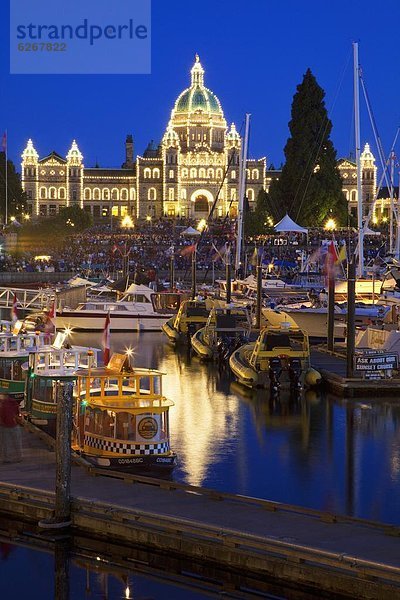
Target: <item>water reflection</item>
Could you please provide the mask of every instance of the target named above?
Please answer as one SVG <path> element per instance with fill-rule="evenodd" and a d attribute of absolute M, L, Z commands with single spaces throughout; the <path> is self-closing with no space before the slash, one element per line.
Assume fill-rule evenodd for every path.
<path fill-rule="evenodd" d="M 399 437 L 400 408 L 395 402 L 383 401 L 378 402 L 342 400 L 330 395 L 322 396 L 313 390 L 292 401 L 286 395 L 272 401 L 265 390 L 253 393 L 232 382 L 228 371 L 201 363 L 185 349 L 176 352 L 159 333 L 112 335 L 114 350 L 122 351 L 129 346 L 135 347 L 135 362 L 138 366 L 157 368 L 165 372 L 164 393 L 176 403 L 170 412 L 172 446 L 178 455 L 179 464 L 172 476 L 179 481 L 244 494 L 393 522 L 400 518 L 400 454 Z M 100 347 L 101 334 L 76 334 L 73 342 Z"/>

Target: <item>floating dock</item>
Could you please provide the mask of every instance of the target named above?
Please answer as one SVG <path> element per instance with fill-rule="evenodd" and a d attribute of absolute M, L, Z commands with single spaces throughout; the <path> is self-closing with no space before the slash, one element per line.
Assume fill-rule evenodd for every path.
<path fill-rule="evenodd" d="M 318 593 L 319 597 L 400 599 L 400 578 L 399 527 L 334 514 L 290 505 L 184 485 L 171 481 L 151 479 L 122 473 L 108 472 L 87 466 L 80 458 L 75 456 L 72 471 L 72 533 L 96 540 L 141 547 L 174 556 L 188 558 L 208 564 L 270 579 L 285 587 L 290 586 L 298 591 Z M 38 437 L 31 426 L 23 430 L 24 462 L 1 465 L 0 514 L 31 523 L 50 518 L 54 508 L 55 464 L 54 453 L 44 442 L 52 443 L 45 434 Z"/>
<path fill-rule="evenodd" d="M 333 352 L 328 351 L 323 347 L 321 348 L 313 348 L 311 351 L 311 363 L 313 367 L 321 373 L 324 385 L 326 390 L 340 396 L 350 398 L 374 398 L 378 400 L 382 398 L 389 397 L 398 396 L 400 388 L 400 377 L 394 377 L 390 379 L 372 380 L 363 379 L 354 377 L 350 378 L 346 377 L 346 361 L 343 349 L 338 349 Z"/>

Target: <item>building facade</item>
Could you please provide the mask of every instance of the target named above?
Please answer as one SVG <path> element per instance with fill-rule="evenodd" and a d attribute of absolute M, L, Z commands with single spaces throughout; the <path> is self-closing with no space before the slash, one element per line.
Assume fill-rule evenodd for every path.
<path fill-rule="evenodd" d="M 31 139 L 22 154 L 22 186 L 27 195 L 29 211 L 35 219 L 57 214 L 62 207 L 76 204 L 91 213 L 96 220 L 112 216 L 119 217 L 129 215 L 136 219 L 167 217 L 207 217 L 216 200 L 213 216 L 236 215 L 239 189 L 239 166 L 242 141 L 234 123 L 228 127 L 219 99 L 204 83 L 204 70 L 197 55 L 191 71 L 190 86 L 179 95 L 172 110 L 170 119 L 161 141 L 158 145 L 150 143 L 144 153 L 135 157 L 133 137 L 128 134 L 125 144 L 125 161 L 120 169 L 88 168 L 84 166 L 82 155 L 75 140 L 65 158 L 54 152 L 40 159 Z M 266 170 L 266 157 L 247 160 L 246 195 L 250 207 L 254 207 L 259 192 L 264 189 L 268 190 L 271 179 L 278 176 L 280 172 Z"/>

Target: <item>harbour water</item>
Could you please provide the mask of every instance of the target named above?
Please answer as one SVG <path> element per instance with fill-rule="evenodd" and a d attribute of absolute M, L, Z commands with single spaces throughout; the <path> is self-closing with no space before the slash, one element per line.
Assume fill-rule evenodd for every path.
<path fill-rule="evenodd" d="M 164 394 L 176 403 L 170 412 L 171 445 L 178 455 L 179 463 L 172 477 L 180 482 L 288 503 L 297 504 L 340 513 L 393 523 L 400 522 L 400 407 L 395 400 L 345 400 L 309 390 L 295 402 L 282 395 L 281 401 L 271 401 L 267 390 L 252 393 L 233 382 L 228 369 L 220 370 L 215 366 L 202 363 L 183 347 L 179 352 L 167 343 L 162 333 L 145 333 L 140 334 L 113 333 L 111 337 L 112 351 L 124 351 L 129 347 L 134 350 L 133 363 L 139 366 L 159 369 L 164 372 Z M 75 332 L 71 342 L 101 347 L 101 334 Z"/>
<path fill-rule="evenodd" d="M 179 463 L 172 476 L 176 481 L 230 492 L 398 524 L 400 519 L 400 407 L 395 400 L 346 400 L 308 390 L 300 398 L 293 400 L 283 394 L 280 401 L 270 399 L 266 390 L 253 393 L 238 386 L 231 378 L 229 370 L 202 363 L 185 348 L 177 350 L 170 346 L 161 333 L 145 333 L 141 334 L 113 333 L 111 337 L 112 351 L 124 352 L 128 347 L 134 351 L 132 362 L 141 367 L 156 368 L 164 372 L 164 394 L 176 403 L 170 412 L 171 444 L 178 455 Z M 195 600 L 209 596 L 211 590 L 205 590 L 201 579 L 195 578 L 194 586 L 183 586 L 169 575 L 167 566 L 163 578 L 132 568 L 119 569 L 111 562 L 96 564 L 97 556 L 88 553 L 89 566 L 72 554 L 61 561 L 62 569 L 68 565 L 70 598 L 170 598 Z M 30 598 L 45 600 L 55 597 L 56 561 L 53 553 L 10 543 L 5 534 L 0 540 L 0 598 Z M 73 332 L 71 344 L 101 347 L 101 333 Z M 275 588 L 273 598 L 286 598 L 286 593 Z M 238 598 L 243 596 L 232 593 L 227 597 Z M 7 530 L 3 522 L 0 532 Z"/>

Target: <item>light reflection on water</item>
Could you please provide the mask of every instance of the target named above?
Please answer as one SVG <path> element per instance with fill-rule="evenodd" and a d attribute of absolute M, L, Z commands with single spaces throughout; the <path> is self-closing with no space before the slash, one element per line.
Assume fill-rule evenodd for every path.
<path fill-rule="evenodd" d="M 184 349 L 177 352 L 167 343 L 161 333 L 127 334 L 112 333 L 112 350 L 122 351 L 129 346 L 135 347 L 134 363 L 142 367 L 157 368 L 165 372 L 163 393 L 176 403 L 170 411 L 171 443 L 180 460 L 173 476 L 175 480 L 237 493 L 399 523 L 400 511 L 400 408 L 393 402 L 372 403 L 368 400 L 353 402 L 338 399 L 329 395 L 321 397 L 319 392 L 309 391 L 298 402 L 283 398 L 281 402 L 271 402 L 266 391 L 250 392 L 233 382 L 225 371 L 221 372 L 216 367 L 202 364 Z M 73 334 L 73 343 L 101 347 L 101 333 L 77 333 Z"/>

